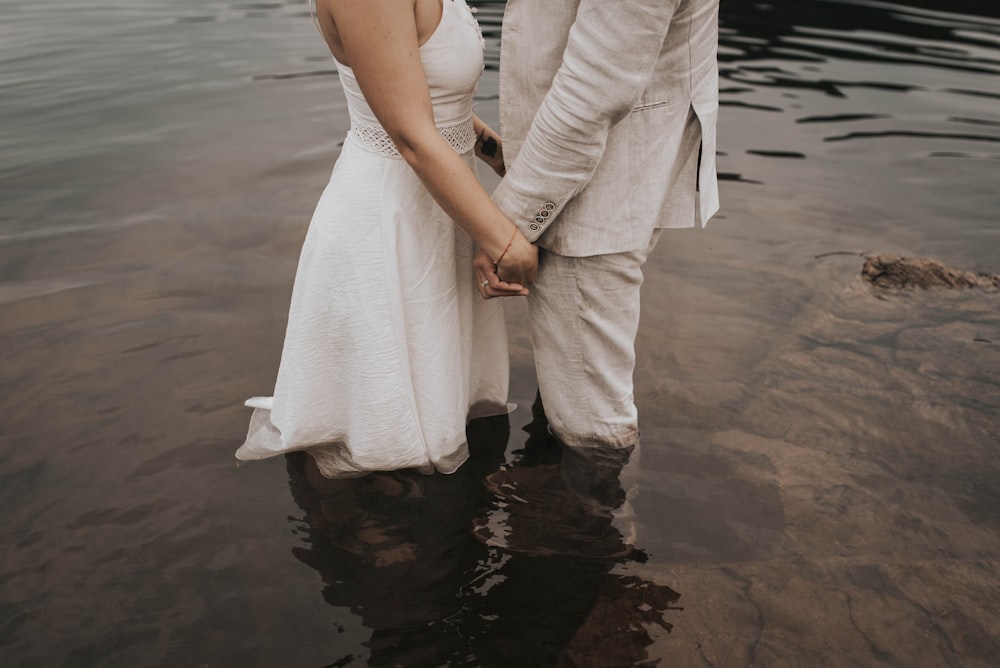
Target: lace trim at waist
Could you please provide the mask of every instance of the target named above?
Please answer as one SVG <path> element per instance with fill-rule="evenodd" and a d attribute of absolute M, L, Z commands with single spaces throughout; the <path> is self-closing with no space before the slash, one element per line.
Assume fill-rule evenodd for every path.
<path fill-rule="evenodd" d="M 390 158 L 401 159 L 401 155 L 385 130 L 379 125 L 353 123 L 348 133 L 348 138 L 374 153 Z M 471 119 L 462 123 L 437 127 L 438 131 L 459 154 L 465 154 L 474 148 L 476 138 Z"/>

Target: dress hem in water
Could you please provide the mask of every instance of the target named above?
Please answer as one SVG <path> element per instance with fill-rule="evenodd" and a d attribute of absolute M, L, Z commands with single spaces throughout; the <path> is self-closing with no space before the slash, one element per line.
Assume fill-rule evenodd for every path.
<path fill-rule="evenodd" d="M 451 447 L 443 449 L 450 454 L 433 461 L 427 456 L 422 461 L 402 460 L 389 466 L 368 467 L 357 463 L 352 456 L 349 444 L 343 441 L 307 444 L 284 445 L 280 430 L 271 422 L 270 415 L 273 402 L 273 397 L 253 397 L 244 403 L 254 409 L 246 439 L 235 454 L 236 459 L 242 461 L 256 461 L 292 452 L 302 451 L 311 455 L 324 477 L 331 479 L 360 477 L 372 472 L 412 469 L 428 475 L 438 472 L 444 474 L 455 473 L 468 458 L 468 446 L 464 433 L 457 438 Z M 506 403 L 503 407 L 491 402 L 479 402 L 470 408 L 467 420 L 510 414 L 516 408 L 516 404 Z"/>

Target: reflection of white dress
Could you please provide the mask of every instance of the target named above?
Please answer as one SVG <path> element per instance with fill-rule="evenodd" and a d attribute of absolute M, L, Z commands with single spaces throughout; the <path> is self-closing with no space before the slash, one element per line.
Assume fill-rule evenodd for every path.
<path fill-rule="evenodd" d="M 340 65 L 340 79 L 348 100 L 352 128 L 310 224 L 297 269 L 282 357 L 273 397 L 255 397 L 246 403 L 255 409 L 247 438 L 235 455 L 242 460 L 259 459 L 294 450 L 310 451 L 326 477 L 350 476 L 370 471 L 417 467 L 424 471 L 454 472 L 468 456 L 464 427 L 468 418 L 507 412 L 508 369 L 507 344 L 501 300 L 482 301 L 476 290 L 471 239 L 438 207 L 409 166 L 401 159 L 365 101 L 350 68 Z M 441 23 L 420 51 L 430 89 L 436 125 L 451 145 L 473 165 L 472 97 L 483 67 L 482 37 L 464 0 L 445 0 Z"/>

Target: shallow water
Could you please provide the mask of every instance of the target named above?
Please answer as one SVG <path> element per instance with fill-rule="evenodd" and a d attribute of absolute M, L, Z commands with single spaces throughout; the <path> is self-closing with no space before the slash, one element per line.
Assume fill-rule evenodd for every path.
<path fill-rule="evenodd" d="M 339 484 L 317 479 L 302 456 L 236 467 L 231 456 L 247 424 L 242 398 L 271 389 L 298 247 L 346 128 L 343 99 L 304 2 L 106 1 L 91 3 L 0 1 L 0 332 L 4 349 L 0 454 L 0 664 L 5 666 L 284 665 L 764 665 L 992 666 L 1000 662 L 1000 435 L 1000 296 L 986 291 L 875 293 L 860 280 L 861 254 L 874 250 L 933 257 L 957 268 L 1000 273 L 1000 10 L 987 2 L 726 1 L 722 6 L 720 157 L 723 211 L 707 230 L 667 234 L 649 262 L 636 377 L 644 444 L 629 461 L 583 462 L 551 443 L 532 408 L 535 386 L 521 303 L 510 303 L 515 413 L 470 427 L 475 458 L 454 477 L 387 474 Z M 479 92 L 481 115 L 494 119 L 500 4 L 480 3 L 491 63 Z"/>

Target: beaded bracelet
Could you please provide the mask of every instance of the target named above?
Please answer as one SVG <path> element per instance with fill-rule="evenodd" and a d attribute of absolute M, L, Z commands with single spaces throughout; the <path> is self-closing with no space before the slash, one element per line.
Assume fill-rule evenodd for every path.
<path fill-rule="evenodd" d="M 514 231 L 511 237 L 506 246 L 500 255 L 494 260 L 490 258 L 494 265 L 497 267 L 509 250 L 518 231 L 516 225 Z"/>

